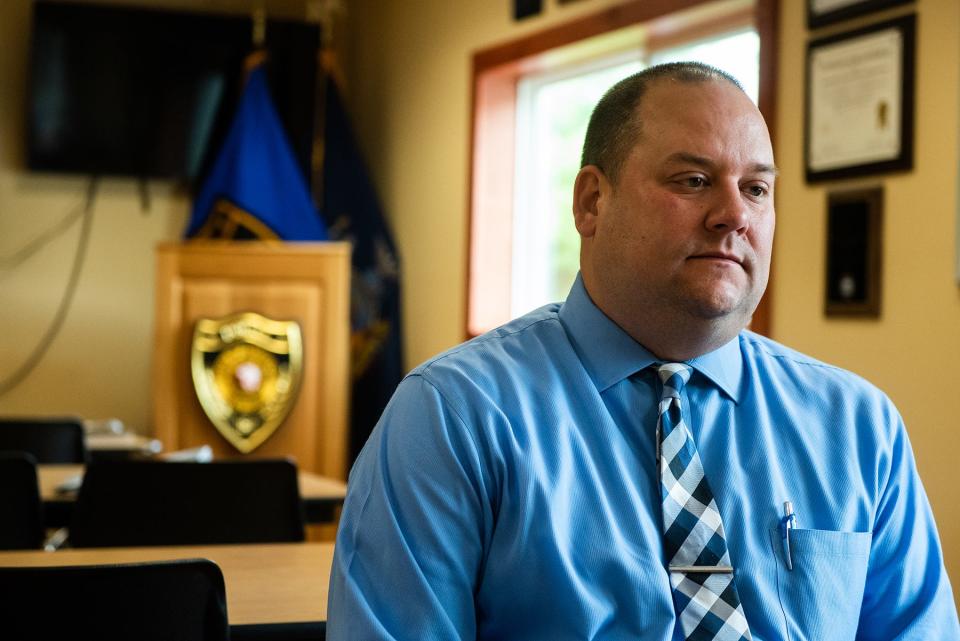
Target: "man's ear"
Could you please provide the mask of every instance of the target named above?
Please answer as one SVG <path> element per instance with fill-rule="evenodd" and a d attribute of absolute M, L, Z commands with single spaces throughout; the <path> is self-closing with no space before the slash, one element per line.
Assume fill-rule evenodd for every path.
<path fill-rule="evenodd" d="M 586 165 L 580 169 L 575 181 L 573 199 L 573 210 L 576 228 L 582 238 L 591 238 L 595 233 L 601 202 L 601 197 L 609 191 L 609 182 L 600 168 L 594 165 Z"/>

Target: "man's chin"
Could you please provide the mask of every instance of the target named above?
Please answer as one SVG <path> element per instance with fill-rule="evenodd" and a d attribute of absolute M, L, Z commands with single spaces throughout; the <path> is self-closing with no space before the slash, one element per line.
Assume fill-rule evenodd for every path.
<path fill-rule="evenodd" d="M 749 321 L 756 306 L 756 302 L 749 301 L 747 295 L 741 292 L 732 292 L 723 290 L 703 293 L 699 295 L 693 295 L 686 299 L 685 306 L 691 315 L 704 320 L 733 320 L 741 319 L 745 327 Z"/>

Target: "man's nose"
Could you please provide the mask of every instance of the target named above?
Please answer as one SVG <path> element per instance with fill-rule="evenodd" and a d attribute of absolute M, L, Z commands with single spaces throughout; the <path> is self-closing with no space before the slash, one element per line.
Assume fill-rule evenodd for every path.
<path fill-rule="evenodd" d="M 714 197 L 704 223 L 708 230 L 719 232 L 731 232 L 742 233 L 746 231 L 749 225 L 749 208 L 744 195 L 741 191 L 739 185 L 724 185 L 714 190 Z"/>

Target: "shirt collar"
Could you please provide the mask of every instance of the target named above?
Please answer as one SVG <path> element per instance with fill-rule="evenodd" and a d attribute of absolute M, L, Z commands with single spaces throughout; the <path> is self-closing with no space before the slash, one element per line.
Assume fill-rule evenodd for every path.
<path fill-rule="evenodd" d="M 593 302 L 583 284 L 579 272 L 567 298 L 559 310 L 559 318 L 579 357 L 598 390 L 602 392 L 620 381 L 657 362 L 657 358 L 603 313 Z M 716 384 L 736 403 L 739 399 L 739 391 L 743 365 L 738 336 L 714 351 L 690 359 L 687 363 Z"/>

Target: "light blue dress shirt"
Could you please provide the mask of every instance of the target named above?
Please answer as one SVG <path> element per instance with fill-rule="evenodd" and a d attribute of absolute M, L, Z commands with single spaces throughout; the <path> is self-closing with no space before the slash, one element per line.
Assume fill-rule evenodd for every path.
<path fill-rule="evenodd" d="M 565 304 L 546 306 L 424 363 L 404 379 L 351 472 L 331 576 L 327 637 L 330 641 L 396 639 L 449 641 L 463 639 L 670 641 L 676 621 L 663 551 L 655 437 L 660 384 L 649 367 L 656 359 L 595 307 L 578 278 Z M 918 475 L 902 420 L 887 396 L 855 375 L 817 361 L 748 331 L 717 350 L 689 361 L 695 371 L 685 390 L 684 411 L 722 516 L 743 608 L 756 641 L 910 640 L 958 641 L 960 630 L 932 514 Z M 791 537 L 793 569 L 787 569 L 779 526 L 785 500 L 793 503 L 798 524 Z"/>

